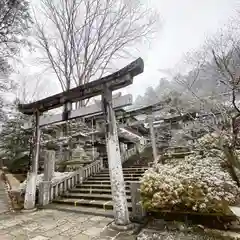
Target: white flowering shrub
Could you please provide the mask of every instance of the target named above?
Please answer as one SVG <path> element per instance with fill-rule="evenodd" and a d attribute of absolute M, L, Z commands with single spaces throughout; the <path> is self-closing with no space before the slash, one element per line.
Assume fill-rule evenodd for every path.
<path fill-rule="evenodd" d="M 239 200 L 240 190 L 228 172 L 224 167 L 224 159 L 217 157 L 203 157 L 199 155 L 191 155 L 181 159 L 175 159 L 164 164 L 158 164 L 154 169 L 150 169 L 146 172 L 141 180 L 141 190 L 143 206 L 148 210 L 179 210 L 186 211 L 209 212 L 217 212 L 224 213 L 228 212 L 228 205 L 233 205 Z"/>

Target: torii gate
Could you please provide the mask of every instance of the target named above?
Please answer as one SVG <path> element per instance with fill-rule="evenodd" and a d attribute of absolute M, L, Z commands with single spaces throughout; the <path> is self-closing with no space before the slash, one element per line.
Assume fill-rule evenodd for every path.
<path fill-rule="evenodd" d="M 120 70 L 112 74 L 102 78 L 77 87 L 72 89 L 29 104 L 19 104 L 19 110 L 24 114 L 31 115 L 35 115 L 35 134 L 34 138 L 35 146 L 34 156 L 32 160 L 32 167 L 30 171 L 28 184 L 26 190 L 24 208 L 28 210 L 35 209 L 36 182 L 40 148 L 40 126 L 53 123 L 64 121 L 86 115 L 91 114 L 94 112 L 99 112 L 101 109 L 98 108 L 93 111 L 89 111 L 86 107 L 81 114 L 81 109 L 75 111 L 71 111 L 72 103 L 94 97 L 101 94 L 102 98 L 102 111 L 104 115 L 106 124 L 106 137 L 108 160 L 110 175 L 114 211 L 115 225 L 120 226 L 128 226 L 130 223 L 127 203 L 125 189 L 125 185 L 123 176 L 120 152 L 115 115 L 113 107 L 112 91 L 119 89 L 132 84 L 134 77 L 142 73 L 144 69 L 144 64 L 143 59 L 139 58 Z M 47 119 L 39 116 L 44 112 L 63 106 L 64 104 L 64 110 L 63 114 L 53 116 Z M 115 107 L 120 106 L 121 104 L 115 103 Z"/>

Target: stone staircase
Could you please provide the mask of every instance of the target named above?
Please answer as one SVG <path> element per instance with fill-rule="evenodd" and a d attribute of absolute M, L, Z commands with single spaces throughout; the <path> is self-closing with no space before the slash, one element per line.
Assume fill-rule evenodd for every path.
<path fill-rule="evenodd" d="M 53 200 L 51 207 L 56 209 L 70 211 L 97 214 L 95 215 L 113 216 L 113 205 L 111 193 L 111 186 L 110 182 L 109 169 L 104 169 L 99 172 L 85 180 L 82 184 L 77 184 L 71 189 L 66 192 L 59 197 Z M 147 169 L 147 167 L 141 166 L 132 166 L 134 167 L 123 168 L 126 190 L 129 212 L 132 208 L 131 203 L 130 181 L 138 181 L 142 175 Z"/>

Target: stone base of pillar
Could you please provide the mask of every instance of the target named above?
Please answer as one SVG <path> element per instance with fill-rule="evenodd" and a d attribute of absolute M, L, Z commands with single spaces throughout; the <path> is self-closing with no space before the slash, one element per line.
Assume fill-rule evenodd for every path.
<path fill-rule="evenodd" d="M 32 208 L 34 209 L 22 209 L 21 212 L 24 213 L 31 213 L 37 211 L 37 208 Z"/>
<path fill-rule="evenodd" d="M 118 225 L 114 222 L 113 221 L 109 227 L 113 229 L 114 230 L 121 231 L 119 232 L 132 231 L 130 232 L 134 231 L 133 232 L 135 231 L 137 226 L 133 223 L 130 223 L 126 225 Z"/>
<path fill-rule="evenodd" d="M 27 179 L 27 183 L 25 192 L 24 203 L 24 209 L 27 210 L 31 210 L 35 208 L 36 190 L 36 188 L 37 174 L 32 172 L 30 173 L 28 173 Z"/>
<path fill-rule="evenodd" d="M 44 206 L 48 204 L 49 204 L 50 198 L 50 189 L 51 181 L 44 181 L 39 184 L 39 204 L 40 206 Z"/>

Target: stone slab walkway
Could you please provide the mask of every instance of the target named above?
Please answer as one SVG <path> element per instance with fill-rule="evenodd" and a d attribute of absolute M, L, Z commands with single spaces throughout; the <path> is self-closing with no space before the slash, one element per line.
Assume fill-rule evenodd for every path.
<path fill-rule="evenodd" d="M 114 239 L 131 240 L 136 239 L 136 236 L 130 236 L 110 229 L 109 226 L 113 219 L 100 216 L 96 216 L 84 214 L 60 211 L 56 210 L 47 209 L 45 210 L 40 210 L 32 213 L 4 214 L 0 214 L 0 239 L 3 240 L 74 240 L 107 240 Z"/>

